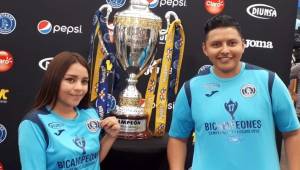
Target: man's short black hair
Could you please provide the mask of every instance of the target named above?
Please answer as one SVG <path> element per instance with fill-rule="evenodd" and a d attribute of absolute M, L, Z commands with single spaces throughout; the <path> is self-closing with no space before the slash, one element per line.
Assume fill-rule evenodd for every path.
<path fill-rule="evenodd" d="M 222 14 L 223 15 L 218 15 L 213 17 L 208 20 L 207 21 L 204 28 L 205 38 L 206 41 L 207 35 L 211 30 L 217 29 L 215 28 L 226 27 L 233 27 L 237 30 L 241 37 L 243 37 L 242 34 L 241 27 L 239 23 L 232 17 L 231 16 Z"/>

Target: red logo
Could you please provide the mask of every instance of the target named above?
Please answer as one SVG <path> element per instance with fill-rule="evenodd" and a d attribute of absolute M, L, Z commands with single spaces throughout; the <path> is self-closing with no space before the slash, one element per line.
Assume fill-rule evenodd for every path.
<path fill-rule="evenodd" d="M 2 163 L 0 161 L 0 170 L 4 170 L 4 167 Z"/>
<path fill-rule="evenodd" d="M 205 0 L 205 8 L 207 11 L 209 13 L 213 15 L 215 15 L 221 13 L 223 11 L 225 4 L 224 0 Z"/>
<path fill-rule="evenodd" d="M 5 72 L 12 68 L 12 67 L 14 63 L 12 56 L 9 52 L 5 51 L 1 51 L 0 49 L 0 72 Z"/>

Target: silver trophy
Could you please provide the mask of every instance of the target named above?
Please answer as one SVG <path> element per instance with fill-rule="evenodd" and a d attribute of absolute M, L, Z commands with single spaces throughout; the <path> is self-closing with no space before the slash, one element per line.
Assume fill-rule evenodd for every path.
<path fill-rule="evenodd" d="M 119 138 L 128 139 L 145 139 L 151 136 L 148 127 L 150 117 L 144 113 L 144 109 L 140 104 L 142 97 L 136 86 L 138 79 L 148 68 L 152 62 L 158 64 L 159 60 L 153 62 L 156 50 L 156 46 L 159 36 L 165 35 L 166 31 L 161 30 L 162 25 L 162 21 L 160 17 L 152 13 L 148 7 L 149 4 L 147 0 L 131 0 L 128 9 L 117 13 L 114 16 L 113 26 L 108 23 L 109 16 L 112 11 L 112 7 L 107 4 L 101 6 L 99 10 L 102 11 L 106 8 L 106 24 L 108 28 L 114 32 L 113 35 L 117 53 L 116 55 L 120 64 L 128 75 L 127 83 L 128 82 L 127 87 L 120 93 L 119 100 L 119 105 L 114 113 L 114 115 L 118 118 L 121 128 L 119 135 Z M 176 13 L 172 11 L 168 11 L 165 15 L 167 23 L 167 28 L 169 27 L 171 15 L 175 20 L 179 18 Z"/>
<path fill-rule="evenodd" d="M 136 86 L 139 77 L 148 67 L 154 59 L 154 55 L 162 23 L 161 18 L 150 11 L 148 7 L 149 4 L 147 0 L 131 0 L 129 8 L 114 15 L 113 27 L 107 24 L 109 29 L 114 29 L 114 40 L 116 47 L 117 57 L 121 66 L 125 70 L 128 75 L 127 83 L 128 82 L 127 87 L 120 93 L 119 100 L 119 104 L 114 115 L 118 118 L 121 128 L 119 135 L 119 138 L 128 139 L 147 139 L 150 135 L 147 125 L 150 118 L 144 113 L 144 109 L 140 104 L 142 97 Z M 107 8 L 107 14 L 106 16 L 107 20 L 112 9 L 109 5 L 104 5 L 99 9 Z"/>

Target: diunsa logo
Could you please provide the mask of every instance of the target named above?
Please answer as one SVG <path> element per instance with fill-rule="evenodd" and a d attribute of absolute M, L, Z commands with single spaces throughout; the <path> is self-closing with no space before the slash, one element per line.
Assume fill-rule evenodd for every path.
<path fill-rule="evenodd" d="M 275 8 L 269 5 L 263 4 L 254 4 L 249 6 L 248 6 L 246 10 L 249 15 L 256 18 L 263 19 L 269 19 L 276 18 L 277 16 L 277 12 Z"/>

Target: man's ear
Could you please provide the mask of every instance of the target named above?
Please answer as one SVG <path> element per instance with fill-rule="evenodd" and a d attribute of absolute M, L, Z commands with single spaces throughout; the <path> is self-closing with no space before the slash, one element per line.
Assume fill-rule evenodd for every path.
<path fill-rule="evenodd" d="M 203 52 L 207 57 L 207 54 L 205 42 L 202 42 L 202 48 Z"/>
<path fill-rule="evenodd" d="M 244 51 L 246 47 L 246 43 L 244 38 L 242 38 L 242 43 L 243 51 Z"/>

